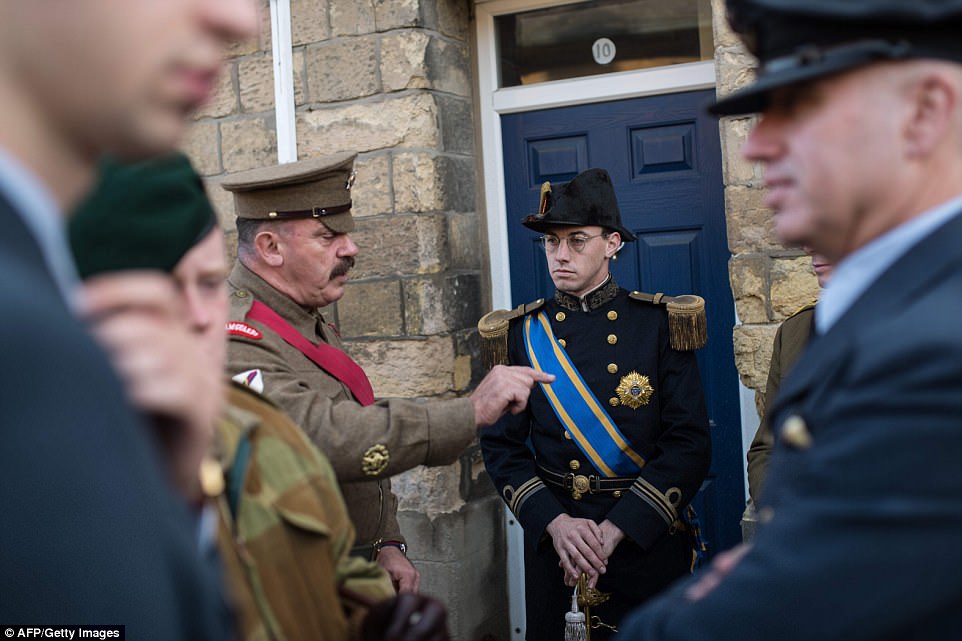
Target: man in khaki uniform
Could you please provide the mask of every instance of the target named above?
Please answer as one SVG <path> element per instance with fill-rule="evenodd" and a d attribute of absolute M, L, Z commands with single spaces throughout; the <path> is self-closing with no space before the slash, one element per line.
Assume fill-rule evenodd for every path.
<path fill-rule="evenodd" d="M 771 426 L 770 413 L 782 381 L 799 357 L 812 336 L 814 324 L 815 302 L 802 307 L 780 325 L 775 336 L 766 387 L 765 403 L 761 422 L 747 453 L 747 467 L 750 497 L 754 503 L 760 496 L 774 444 L 774 436 Z M 820 287 L 824 287 L 831 276 L 832 264 L 824 257 L 817 254 L 806 248 L 812 260 L 812 267 L 816 275 Z"/>
<path fill-rule="evenodd" d="M 492 371 L 468 398 L 421 402 L 403 399 L 375 399 L 365 372 L 342 351 L 338 330 L 328 323 L 321 310 L 340 299 L 358 248 L 348 234 L 355 228 L 350 211 L 354 154 L 341 154 L 240 173 L 223 180 L 222 186 L 235 194 L 238 235 L 238 259 L 228 279 L 231 289 L 228 370 L 232 377 L 263 393 L 285 410 L 332 462 L 358 535 L 357 554 L 378 559 L 400 591 L 417 590 L 420 576 L 405 557 L 406 547 L 396 519 L 396 501 L 387 478 L 419 465 L 451 464 L 476 435 L 477 427 L 492 424 L 506 411 L 522 411 L 532 385 L 544 376 L 528 368 L 500 367 Z"/>
<path fill-rule="evenodd" d="M 186 380 L 196 392 L 193 403 L 205 409 L 211 404 L 220 415 L 214 433 L 215 453 L 201 465 L 193 459 L 193 481 L 205 540 L 217 538 L 240 639 L 342 641 L 367 636 L 383 639 L 386 628 L 398 625 L 413 639 L 433 639 L 445 630 L 443 608 L 433 599 L 414 594 L 396 598 L 389 577 L 375 563 L 349 555 L 355 535 L 330 464 L 284 413 L 247 386 L 232 383 L 224 390 L 223 374 L 227 342 L 223 332 L 229 310 L 223 236 L 202 184 L 185 157 L 175 156 L 130 166 L 110 166 L 97 193 L 87 201 L 70 224 L 71 240 L 81 273 L 86 277 L 97 275 L 85 288 L 98 336 L 108 344 L 130 391 L 143 411 L 163 410 L 148 400 Z M 177 294 L 173 312 L 156 320 L 154 334 L 138 334 L 125 344 L 123 336 L 133 314 L 152 313 L 150 297 L 157 279 L 172 281 Z M 167 377 L 156 364 L 180 365 Z M 164 336 L 182 336 L 182 342 L 166 341 Z M 367 616 L 369 606 L 376 604 L 375 616 Z M 209 421 L 205 433 L 210 433 L 215 421 Z M 115 217 L 119 209 L 128 215 Z"/>

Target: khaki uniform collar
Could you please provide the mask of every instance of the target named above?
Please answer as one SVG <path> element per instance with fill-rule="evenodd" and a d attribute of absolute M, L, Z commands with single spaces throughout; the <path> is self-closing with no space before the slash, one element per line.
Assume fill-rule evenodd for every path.
<path fill-rule="evenodd" d="M 276 289 L 237 260 L 228 278 L 228 282 L 231 289 L 232 301 L 237 299 L 240 292 L 246 292 L 241 297 L 257 299 L 269 307 L 287 321 L 300 333 L 306 337 L 321 336 L 330 343 L 333 332 L 326 328 L 326 322 L 320 310 L 304 308 L 286 295 Z"/>

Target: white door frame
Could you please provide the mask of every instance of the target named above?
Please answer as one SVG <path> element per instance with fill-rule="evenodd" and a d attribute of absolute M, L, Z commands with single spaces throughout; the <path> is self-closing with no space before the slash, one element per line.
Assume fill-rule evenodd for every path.
<path fill-rule="evenodd" d="M 715 87 L 715 61 L 707 61 L 549 82 L 526 86 L 500 88 L 494 20 L 495 16 L 580 2 L 585 0 L 475 0 L 478 94 L 479 95 L 486 222 L 493 308 L 509 308 L 511 304 L 507 217 L 504 184 L 502 137 L 500 119 L 502 114 L 711 88 Z M 509 617 L 512 641 L 523 641 L 525 628 L 523 557 L 523 531 L 511 513 L 506 510 Z"/>

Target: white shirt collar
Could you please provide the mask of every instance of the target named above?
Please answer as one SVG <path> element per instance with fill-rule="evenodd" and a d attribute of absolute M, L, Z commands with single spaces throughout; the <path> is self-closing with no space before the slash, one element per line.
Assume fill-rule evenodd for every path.
<path fill-rule="evenodd" d="M 72 309 L 79 279 L 66 237 L 64 223 L 60 208 L 52 194 L 39 179 L 5 150 L 0 147 L 0 190 L 9 201 L 39 245 L 44 260 L 63 298 Z"/>
<path fill-rule="evenodd" d="M 820 295 L 815 318 L 816 332 L 823 335 L 841 318 L 862 294 L 893 264 L 919 242 L 962 210 L 962 196 L 958 196 L 885 233 L 851 254 L 834 268 L 831 278 Z"/>

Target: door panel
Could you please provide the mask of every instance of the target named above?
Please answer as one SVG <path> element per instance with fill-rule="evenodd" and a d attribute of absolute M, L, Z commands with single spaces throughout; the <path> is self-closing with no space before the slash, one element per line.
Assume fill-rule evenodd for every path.
<path fill-rule="evenodd" d="M 537 210 L 542 182 L 562 182 L 593 166 L 607 169 L 612 178 L 625 226 L 638 235 L 638 243 L 627 243 L 611 270 L 622 287 L 669 294 L 694 293 L 706 298 L 709 344 L 696 353 L 708 403 L 713 445 L 713 467 L 695 504 L 713 553 L 740 542 L 739 522 L 744 503 L 742 452 L 737 380 L 732 345 L 734 310 L 727 269 L 728 253 L 717 121 L 704 114 L 703 106 L 715 96 L 713 91 L 700 91 L 531 112 L 502 116 L 502 123 L 513 305 L 550 295 L 553 289 L 540 245 L 536 241 L 538 234 L 519 225 L 520 219 Z"/>

